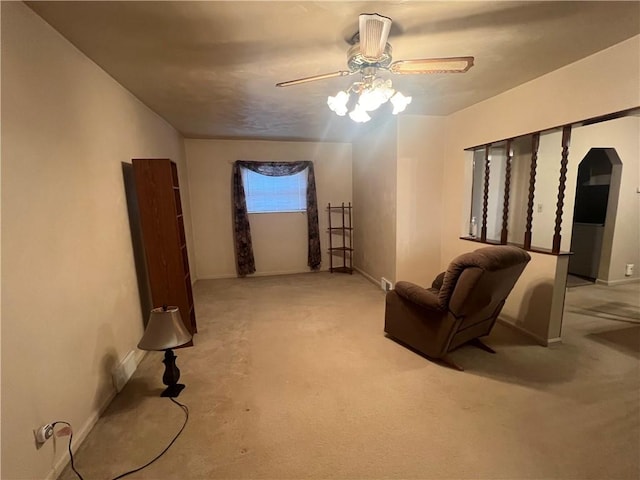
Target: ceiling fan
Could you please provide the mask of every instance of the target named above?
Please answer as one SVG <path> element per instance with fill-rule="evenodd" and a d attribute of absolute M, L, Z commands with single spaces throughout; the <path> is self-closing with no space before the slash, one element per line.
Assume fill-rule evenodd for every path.
<path fill-rule="evenodd" d="M 376 14 L 360 14 L 359 19 L 359 32 L 353 36 L 353 45 L 347 52 L 349 70 L 344 70 L 277 83 L 276 86 L 283 87 L 336 77 L 352 75 L 359 72 L 366 73 L 366 69 L 370 68 L 386 70 L 394 74 L 424 74 L 447 73 L 466 73 L 473 65 L 474 57 L 469 56 L 459 57 L 438 58 L 392 61 L 392 47 L 387 41 L 392 22 L 390 18 Z"/>
<path fill-rule="evenodd" d="M 343 70 L 277 83 L 276 87 L 285 87 L 337 77 L 348 76 L 358 73 L 362 74 L 362 81 L 356 82 L 346 91 L 341 91 L 334 97 L 329 97 L 328 102 L 330 108 L 339 115 L 346 115 L 351 91 L 360 95 L 357 103 L 349 115 L 354 121 L 364 122 L 370 119 L 366 112 L 375 110 L 389 99 L 394 106 L 393 114 L 403 111 L 411 99 L 394 90 L 389 79 L 385 81 L 375 76 L 379 70 L 402 75 L 419 74 L 466 73 L 473 65 L 474 57 L 469 56 L 392 61 L 392 47 L 387 41 L 392 23 L 390 18 L 377 14 L 360 14 L 359 19 L 359 30 L 352 38 L 353 45 L 349 48 L 347 55 L 348 70 Z"/>

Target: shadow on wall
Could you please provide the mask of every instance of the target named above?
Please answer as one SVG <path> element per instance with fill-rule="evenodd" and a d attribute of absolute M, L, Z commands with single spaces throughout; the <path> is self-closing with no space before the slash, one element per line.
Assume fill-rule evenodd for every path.
<path fill-rule="evenodd" d="M 112 404 L 114 396 L 118 397 L 114 380 L 114 374 L 121 366 L 123 359 L 119 358 L 115 348 L 116 340 L 112 326 L 107 323 L 103 323 L 98 329 L 95 342 L 94 351 L 96 352 L 93 364 L 93 371 L 97 372 L 97 385 L 95 394 L 93 400 L 93 406 L 95 411 L 102 412 L 107 406 Z M 162 390 L 158 390 L 157 392 L 158 396 Z"/>
<path fill-rule="evenodd" d="M 151 289 L 148 278 L 148 270 L 146 262 L 144 244 L 134 176 L 133 167 L 130 163 L 122 162 L 123 179 L 125 191 L 131 236 L 133 252 L 140 298 L 141 312 L 145 328 L 149 313 L 153 307 L 151 296 Z"/>
<path fill-rule="evenodd" d="M 113 383 L 113 373 L 118 364 L 117 352 L 113 347 L 109 347 L 107 351 L 103 354 L 101 358 L 96 358 L 94 364 L 100 365 L 97 369 L 99 372 L 98 387 L 94 396 L 93 406 L 95 410 L 99 411 L 105 407 L 105 402 L 112 397 L 115 392 L 115 387 Z M 107 345 L 112 345 L 113 336 L 110 326 L 104 325 L 99 329 L 98 338 L 96 344 L 96 352 L 102 351 L 100 347 L 104 345 L 106 340 Z"/>
<path fill-rule="evenodd" d="M 554 285 L 551 279 L 547 281 L 541 281 L 530 288 L 524 293 L 517 318 L 515 319 L 509 319 L 511 323 L 531 333 L 545 342 L 548 338 L 548 334 Z"/>

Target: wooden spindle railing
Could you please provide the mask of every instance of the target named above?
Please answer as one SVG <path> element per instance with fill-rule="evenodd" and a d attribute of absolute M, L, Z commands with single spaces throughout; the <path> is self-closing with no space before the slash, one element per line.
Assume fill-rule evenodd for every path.
<path fill-rule="evenodd" d="M 532 148 L 530 168 L 529 188 L 528 197 L 527 213 L 526 222 L 526 226 L 523 246 L 525 250 L 531 250 L 532 232 L 532 226 L 534 202 L 536 176 L 538 152 L 540 139 L 540 133 L 537 132 L 532 135 Z"/>
<path fill-rule="evenodd" d="M 485 146 L 485 153 L 484 157 L 485 167 L 484 186 L 483 199 L 483 209 L 482 216 L 481 233 L 480 240 L 485 243 L 487 235 L 487 221 L 488 203 L 489 191 L 490 169 L 490 144 Z"/>
<path fill-rule="evenodd" d="M 513 156 L 512 147 L 512 139 L 508 139 L 506 145 L 506 158 L 505 179 L 505 183 L 503 207 L 503 213 L 501 235 L 501 244 L 507 244 L 508 232 L 508 221 L 509 211 L 510 193 L 511 171 L 512 160 Z"/>
<path fill-rule="evenodd" d="M 561 229 L 564 201 L 564 194 L 566 187 L 566 179 L 568 159 L 570 139 L 571 135 L 571 125 L 563 127 L 562 136 L 562 149 L 560 175 L 558 190 L 558 196 L 553 240 L 552 253 L 557 254 L 560 252 L 561 238 Z"/>

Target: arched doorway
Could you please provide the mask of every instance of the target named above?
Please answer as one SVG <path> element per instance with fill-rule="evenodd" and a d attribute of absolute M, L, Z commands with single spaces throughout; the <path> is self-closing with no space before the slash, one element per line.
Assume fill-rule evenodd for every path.
<path fill-rule="evenodd" d="M 592 148 L 579 164 L 573 219 L 571 246 L 572 255 L 569 261 L 569 275 L 568 284 L 575 286 L 592 283 L 606 276 L 611 259 L 613 236 L 620 186 L 622 163 L 614 148 Z"/>

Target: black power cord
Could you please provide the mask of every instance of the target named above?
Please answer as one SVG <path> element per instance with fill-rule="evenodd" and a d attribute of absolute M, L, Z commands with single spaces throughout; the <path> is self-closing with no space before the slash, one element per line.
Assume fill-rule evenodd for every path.
<path fill-rule="evenodd" d="M 114 477 L 112 480 L 118 480 L 132 474 L 144 469 L 152 464 L 168 451 L 178 438 L 186 426 L 189 418 L 189 411 L 187 406 L 177 401 L 173 398 L 169 397 L 171 401 L 182 409 L 185 415 L 185 419 L 181 428 L 165 448 L 154 458 L 144 465 Z M 74 459 L 71 446 L 73 435 L 72 430 L 69 437 L 68 449 L 71 467 L 73 471 L 80 480 L 84 480 L 81 474 L 76 470 L 74 463 Z M 71 431 L 71 426 L 68 422 L 62 421 L 57 421 L 52 424 L 52 428 L 57 424 L 63 424 L 68 426 Z"/>
<path fill-rule="evenodd" d="M 84 480 L 80 473 L 76 469 L 74 463 L 74 459 L 71 447 L 73 437 L 73 433 L 71 424 L 65 421 L 56 421 L 52 423 L 52 429 L 58 424 L 63 424 L 69 427 L 69 435 L 68 450 L 70 457 L 70 462 L 73 472 L 77 475 L 80 480 Z"/>

